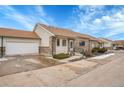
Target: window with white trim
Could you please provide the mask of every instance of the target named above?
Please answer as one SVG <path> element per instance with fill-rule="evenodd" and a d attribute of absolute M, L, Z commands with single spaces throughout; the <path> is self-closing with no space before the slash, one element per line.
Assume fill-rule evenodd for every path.
<path fill-rule="evenodd" d="M 79 41 L 79 46 L 85 46 L 85 41 L 81 41 L 80 43 Z"/>
<path fill-rule="evenodd" d="M 60 39 L 57 39 L 57 46 L 60 46 Z"/>
<path fill-rule="evenodd" d="M 66 40 L 64 38 L 62 41 L 62 46 L 66 46 Z"/>
<path fill-rule="evenodd" d="M 73 48 L 73 42 L 71 40 L 70 44 L 70 48 Z"/>

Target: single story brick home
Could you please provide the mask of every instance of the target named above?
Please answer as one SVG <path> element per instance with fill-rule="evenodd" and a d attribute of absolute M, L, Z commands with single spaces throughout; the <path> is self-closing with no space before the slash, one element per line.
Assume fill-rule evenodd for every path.
<path fill-rule="evenodd" d="M 50 55 L 53 55 L 61 53 L 67 53 L 74 56 L 75 52 L 80 52 L 84 51 L 86 55 L 90 55 L 91 53 L 92 48 L 97 46 L 97 42 L 98 43 L 96 38 L 88 35 L 82 34 L 75 32 L 72 31 L 67 29 L 52 27 L 54 26 L 49 26 L 42 24 L 37 24 L 34 29 L 34 32 L 38 34 L 37 35 L 41 38 L 41 43 L 40 52 L 43 53 Z"/>
<path fill-rule="evenodd" d="M 102 49 L 102 47 L 106 48 L 110 50 L 113 49 L 113 41 L 109 39 L 105 38 L 98 38 L 99 41 L 99 45 Z"/>
<path fill-rule="evenodd" d="M 74 56 L 75 52 L 80 52 L 84 51 L 86 53 L 84 54 L 90 55 L 91 53 L 92 48 L 96 47 L 98 46 L 98 42 L 96 38 L 88 35 L 82 34 L 75 32 L 72 31 L 67 29 L 59 28 L 42 24 L 38 23 L 34 28 L 33 31 L 25 31 L 12 29 L 4 28 L 0 28 L 0 53 L 2 56 L 5 55 L 13 55 L 30 54 L 41 54 L 45 55 L 50 56 L 61 53 L 67 53 Z"/>
<path fill-rule="evenodd" d="M 124 49 L 124 40 L 116 40 L 115 42 L 114 40 L 113 47 L 115 49 Z"/>

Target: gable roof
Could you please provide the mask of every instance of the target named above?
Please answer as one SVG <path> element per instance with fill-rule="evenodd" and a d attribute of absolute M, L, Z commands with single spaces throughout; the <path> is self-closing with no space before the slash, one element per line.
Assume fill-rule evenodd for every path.
<path fill-rule="evenodd" d="M 120 44 L 124 45 L 124 40 L 116 40 L 115 39 L 114 44 Z"/>
<path fill-rule="evenodd" d="M 98 38 L 97 37 L 97 41 L 100 43 L 104 43 L 104 41 Z"/>
<path fill-rule="evenodd" d="M 32 38 L 39 39 L 39 37 L 35 34 L 37 33 L 29 31 L 19 30 L 6 28 L 0 28 L 0 36 L 13 37 L 27 38 Z"/>
<path fill-rule="evenodd" d="M 107 38 L 101 38 L 103 39 L 110 42 L 114 42 L 113 41 Z"/>
<path fill-rule="evenodd" d="M 103 43 L 108 42 L 114 42 L 112 40 L 105 38 L 98 38 L 99 42 Z"/>
<path fill-rule="evenodd" d="M 60 28 L 55 27 L 42 24 L 38 23 L 38 24 L 47 30 L 55 35 L 60 36 L 72 37 L 73 38 L 77 37 L 86 38 L 92 40 L 98 40 L 96 38 L 85 34 L 83 34 L 76 32 L 73 31 L 68 29 Z"/>

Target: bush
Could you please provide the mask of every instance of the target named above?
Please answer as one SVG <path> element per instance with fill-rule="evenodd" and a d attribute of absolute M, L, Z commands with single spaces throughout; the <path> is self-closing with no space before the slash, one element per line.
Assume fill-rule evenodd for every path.
<path fill-rule="evenodd" d="M 85 55 L 85 52 L 83 48 L 80 53 L 80 54 Z"/>
<path fill-rule="evenodd" d="M 106 48 L 102 48 L 96 47 L 92 49 L 92 53 L 104 53 L 108 50 Z"/>
<path fill-rule="evenodd" d="M 105 48 L 101 48 L 97 51 L 100 53 L 104 53 L 108 50 Z"/>
<path fill-rule="evenodd" d="M 69 55 L 68 54 L 60 53 L 61 54 L 54 55 L 53 58 L 58 59 L 62 59 L 69 58 Z"/>
<path fill-rule="evenodd" d="M 98 47 L 96 47 L 92 49 L 92 53 L 98 53 L 98 52 L 100 48 Z"/>

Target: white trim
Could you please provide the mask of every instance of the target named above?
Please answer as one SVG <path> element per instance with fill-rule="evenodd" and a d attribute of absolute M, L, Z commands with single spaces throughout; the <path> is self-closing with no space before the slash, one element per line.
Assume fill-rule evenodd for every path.
<path fill-rule="evenodd" d="M 41 27 L 40 28 L 46 31 L 53 36 L 54 36 L 56 35 L 52 33 L 43 27 L 41 26 L 43 25 L 37 24 Z"/>

